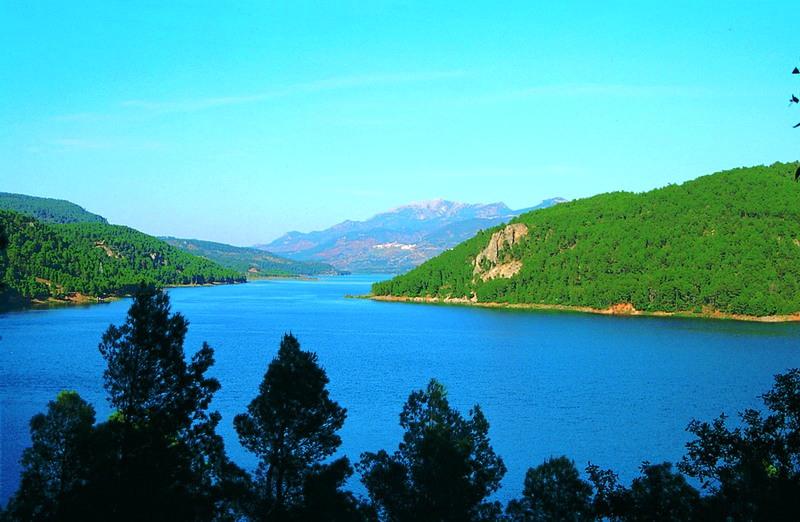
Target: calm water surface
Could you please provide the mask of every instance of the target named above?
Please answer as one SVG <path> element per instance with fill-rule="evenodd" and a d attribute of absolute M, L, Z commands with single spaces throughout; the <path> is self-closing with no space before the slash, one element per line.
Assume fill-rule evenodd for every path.
<path fill-rule="evenodd" d="M 525 470 L 550 456 L 566 454 L 582 469 L 588 461 L 615 469 L 624 480 L 635 476 L 641 461 L 679 460 L 688 437 L 684 430 L 690 418 L 710 419 L 723 411 L 733 413 L 759 404 L 756 396 L 770 388 L 773 374 L 800 365 L 800 324 L 761 324 L 666 318 L 630 318 L 378 302 L 343 298 L 347 294 L 366 294 L 375 276 L 350 276 L 310 281 L 262 281 L 245 285 L 171 289 L 173 307 L 191 321 L 186 347 L 190 353 L 207 340 L 216 352 L 216 363 L 211 372 L 223 384 L 212 405 L 223 413 L 221 428 L 230 455 L 243 466 L 254 467 L 254 459 L 239 446 L 231 421 L 251 401 L 284 332 L 293 331 L 303 347 L 317 352 L 329 375 L 331 396 L 348 409 L 341 452 L 356 461 L 361 452 L 396 448 L 401 436 L 397 417 L 409 393 L 434 377 L 446 384 L 452 404 L 464 411 L 479 402 L 491 424 L 490 433 L 495 450 L 505 459 L 508 470 L 499 498 L 505 500 L 520 493 Z M 108 324 L 123 322 L 129 303 L 128 299 L 109 304 L 0 314 L 0 502 L 4 503 L 18 485 L 20 452 L 29 444 L 28 420 L 62 389 L 75 389 L 96 407 L 101 420 L 110 413 L 101 384 L 104 363 L 96 347 Z M 363 493 L 356 478 L 350 486 Z"/>

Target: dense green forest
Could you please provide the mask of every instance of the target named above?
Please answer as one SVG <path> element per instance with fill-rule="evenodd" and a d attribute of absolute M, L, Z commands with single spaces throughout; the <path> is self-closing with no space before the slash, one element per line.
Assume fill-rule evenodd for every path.
<path fill-rule="evenodd" d="M 732 169 L 643 193 L 614 192 L 566 203 L 521 215 L 509 223 L 525 225 L 524 237 L 517 233 L 517 241 L 500 241 L 495 261 L 484 253 L 495 233 L 504 233 L 504 225 L 480 232 L 474 237 L 405 274 L 372 286 L 375 295 L 471 298 L 481 302 L 553 304 L 602 308 L 625 302 L 642 311 L 719 312 L 760 316 L 800 312 L 800 186 L 791 178 L 798 164 L 776 163 L 770 166 Z M 486 277 L 504 267 L 515 273 L 509 277 Z"/>
<path fill-rule="evenodd" d="M 0 229 L 4 229 L 8 240 L 7 248 L 0 256 L 0 274 L 3 285 L 1 297 L 3 302 L 25 302 L 33 299 L 66 298 L 75 293 L 98 297 L 128 294 L 142 282 L 159 285 L 199 284 L 223 282 L 227 283 L 245 281 L 242 275 L 205 259 L 183 252 L 155 238 L 127 227 L 96 223 L 47 224 L 15 212 L 0 211 Z"/>
<path fill-rule="evenodd" d="M 65 520 L 175 521 L 386 522 L 701 521 L 753 521 L 796 520 L 800 502 L 800 370 L 794 368 L 775 376 L 773 388 L 761 396 L 763 408 L 745 410 L 733 424 L 723 415 L 711 421 L 691 420 L 685 455 L 678 464 L 642 462 L 639 476 L 624 485 L 614 471 L 589 463 L 583 475 L 567 456 L 554 456 L 527 470 L 521 495 L 504 506 L 494 497 L 507 470 L 502 457 L 493 449 L 489 421 L 478 404 L 465 414 L 451 405 L 445 386 L 433 378 L 425 388 L 412 391 L 399 414 L 402 436 L 395 450 L 364 451 L 353 467 L 348 456 L 337 456 L 348 411 L 331 396 L 328 377 L 316 353 L 302 349 L 296 336 L 285 334 L 247 408 L 232 420 L 240 443 L 258 459 L 254 474 L 229 459 L 219 430 L 222 416 L 210 406 L 222 383 L 208 375 L 214 365 L 214 349 L 204 342 L 190 358 L 184 348 L 189 323 L 181 313 L 172 313 L 168 294 L 144 286 L 136 292 L 124 324 L 108 326 L 98 348 L 107 365 L 102 378 L 112 413 L 104 420 L 76 391 L 62 391 L 29 421 L 31 444 L 22 454 L 19 487 L 0 514 L 0 521 Z M 346 488 L 356 470 L 367 494 L 364 498 Z"/>
<path fill-rule="evenodd" d="M 33 217 L 40 221 L 48 223 L 71 223 L 86 222 L 107 223 L 106 219 L 101 216 L 91 213 L 79 206 L 66 200 L 55 199 L 38 197 L 20 194 L 0 192 L 0 210 L 9 210 Z"/>
<path fill-rule="evenodd" d="M 161 237 L 163 241 L 175 247 L 190 253 L 207 259 L 245 275 L 252 277 L 333 275 L 341 273 L 332 266 L 325 263 L 296 261 L 255 248 L 238 247 L 221 243 L 191 239 L 183 239 L 171 237 Z"/>

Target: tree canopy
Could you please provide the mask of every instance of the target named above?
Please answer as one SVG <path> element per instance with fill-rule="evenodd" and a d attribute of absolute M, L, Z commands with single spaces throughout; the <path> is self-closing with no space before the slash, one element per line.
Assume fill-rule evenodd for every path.
<path fill-rule="evenodd" d="M 94 409 L 73 392 L 61 393 L 55 402 L 49 403 L 47 413 L 35 416 L 31 422 L 32 447 L 25 452 L 23 478 L 19 490 L 8 505 L 11 520 L 189 520 L 238 519 L 241 515 L 239 504 L 245 500 L 249 482 L 247 475 L 227 458 L 221 437 L 215 432 L 221 415 L 207 410 L 213 395 L 219 388 L 219 382 L 205 375 L 213 363 L 213 350 L 205 343 L 187 362 L 183 347 L 187 323 L 181 315 L 171 313 L 168 296 L 161 291 L 143 287 L 136 294 L 124 325 L 109 327 L 100 345 L 100 350 L 107 363 L 104 379 L 109 401 L 115 409 L 107 421 L 94 425 Z"/>
<path fill-rule="evenodd" d="M 35 415 L 30 422 L 31 446 L 24 451 L 22 459 L 23 471 L 19 490 L 9 503 L 9 511 L 19 520 L 66 520 L 78 518 L 82 510 L 79 502 L 81 490 L 90 476 L 91 458 L 91 439 L 95 416 L 94 408 L 83 400 L 76 392 L 61 391 L 55 400 L 48 403 L 46 413 Z"/>
<path fill-rule="evenodd" d="M 16 297 L 24 300 L 68 297 L 72 294 L 101 297 L 130 294 L 142 283 L 161 286 L 170 285 L 245 281 L 245 276 L 207 260 L 181 251 L 157 239 L 127 227 L 95 223 L 47 224 L 17 213 L 0 211 L 0 228 L 5 230 L 8 240 L 5 256 L 0 259 L 0 273 L 4 272 L 3 281 L 7 293 L 6 298 Z"/>
<path fill-rule="evenodd" d="M 106 219 L 101 216 L 94 214 L 71 202 L 64 200 L 31 196 L 21 194 L 0 192 L 0 210 L 8 210 L 26 215 L 47 223 L 75 223 L 84 222 L 107 223 Z"/>
<path fill-rule="evenodd" d="M 432 379 L 425 390 L 413 391 L 400 414 L 400 424 L 404 431 L 403 439 L 397 451 L 390 455 L 384 450 L 374 453 L 367 452 L 362 455 L 359 469 L 370 498 L 385 519 L 391 521 L 464 521 L 493 520 L 500 515 L 500 504 L 489 501 L 488 497 L 497 490 L 506 471 L 503 461 L 492 449 L 488 434 L 489 424 L 478 405 L 471 409 L 469 418 L 465 418 L 456 410 L 450 407 L 444 386 Z"/>
<path fill-rule="evenodd" d="M 684 473 L 699 480 L 705 490 L 713 495 L 716 509 L 735 519 L 752 520 L 786 520 L 794 517 L 800 511 L 800 369 L 793 369 L 776 377 L 774 387 L 762 396 L 765 409 L 747 409 L 740 416 L 740 424 L 734 428 L 728 427 L 727 417 L 723 415 L 712 421 L 693 421 L 687 429 L 696 437 L 687 444 L 687 454 L 678 466 Z"/>
<path fill-rule="evenodd" d="M 591 503 L 592 489 L 591 484 L 582 479 L 574 463 L 565 456 L 547 459 L 544 463 L 528 470 L 525 477 L 522 499 L 512 500 L 507 508 L 509 519 L 515 522 L 541 522 L 554 520 L 579 522 L 593 520 L 594 516 Z"/>
<path fill-rule="evenodd" d="M 256 479 L 257 516 L 276 520 L 302 518 L 299 514 L 320 509 L 310 504 L 316 495 L 309 496 L 309 488 L 314 491 L 326 485 L 328 495 L 338 499 L 339 506 L 349 512 L 348 499 L 338 494 L 338 488 L 352 471 L 346 459 L 341 459 L 328 466 L 321 465 L 324 458 L 331 456 L 342 442 L 337 432 L 343 426 L 347 411 L 330 398 L 327 388 L 328 378 L 315 353 L 302 350 L 298 341 L 292 334 L 286 334 L 281 341 L 277 356 L 270 362 L 257 395 L 247 407 L 247 412 L 236 416 L 234 424 L 242 445 L 259 457 Z"/>
<path fill-rule="evenodd" d="M 188 324 L 181 314 L 171 312 L 169 297 L 162 291 L 142 286 L 136 293 L 124 323 L 120 326 L 110 325 L 98 347 L 107 364 L 104 381 L 110 403 L 117 411 L 97 432 L 102 444 L 109 445 L 115 449 L 98 467 L 97 472 L 108 492 L 105 498 L 109 499 L 105 511 L 134 519 L 209 519 L 226 502 L 225 493 L 231 482 L 244 480 L 242 472 L 227 459 L 221 437 L 214 432 L 221 418 L 218 412 L 208 411 L 213 395 L 220 387 L 218 380 L 205 376 L 214 361 L 212 348 L 204 343 L 188 362 L 183 347 Z"/>

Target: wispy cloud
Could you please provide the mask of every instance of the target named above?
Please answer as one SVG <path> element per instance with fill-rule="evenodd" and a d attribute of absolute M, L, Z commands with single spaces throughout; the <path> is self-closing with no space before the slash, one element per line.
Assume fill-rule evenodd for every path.
<path fill-rule="evenodd" d="M 450 79 L 464 76 L 467 72 L 459 70 L 447 71 L 417 72 L 339 77 L 295 84 L 251 94 L 197 98 L 191 99 L 160 101 L 137 99 L 127 100 L 121 103 L 124 107 L 159 113 L 186 112 L 192 112 L 221 107 L 256 103 L 284 97 L 327 91 L 395 85 L 411 83 L 436 81 Z"/>
<path fill-rule="evenodd" d="M 588 84 L 570 84 L 538 86 L 520 90 L 517 94 L 524 96 L 551 95 L 576 96 L 686 96 L 706 95 L 712 93 L 710 89 L 701 87 L 678 85 L 617 84 L 586 83 Z"/>
<path fill-rule="evenodd" d="M 163 148 L 163 144 L 158 142 L 120 139 L 107 139 L 85 138 L 66 137 L 50 140 L 46 145 L 61 150 L 88 150 L 111 149 L 148 150 Z"/>
<path fill-rule="evenodd" d="M 52 140 L 49 144 L 50 145 L 67 149 L 96 149 L 111 148 L 111 143 L 104 140 L 77 138 L 60 138 Z"/>
<path fill-rule="evenodd" d="M 569 83 L 565 84 L 551 84 L 534 86 L 478 96 L 473 100 L 489 102 L 541 97 L 569 97 L 590 98 L 613 97 L 685 97 L 706 96 L 715 94 L 714 90 L 705 87 L 681 85 L 614 84 L 600 83 L 590 83 L 578 84 Z"/>
<path fill-rule="evenodd" d="M 92 122 L 104 117 L 108 117 L 109 115 L 104 114 L 96 112 L 80 112 L 78 113 L 71 113 L 54 116 L 56 117 L 54 118 L 60 121 L 71 122 Z"/>

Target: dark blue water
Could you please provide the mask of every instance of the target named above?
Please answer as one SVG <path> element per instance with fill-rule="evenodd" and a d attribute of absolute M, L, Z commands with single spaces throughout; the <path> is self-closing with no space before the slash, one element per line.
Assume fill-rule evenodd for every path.
<path fill-rule="evenodd" d="M 397 417 L 408 394 L 435 376 L 447 386 L 452 404 L 464 411 L 479 402 L 491 424 L 490 433 L 495 450 L 505 459 L 508 471 L 500 497 L 503 501 L 520 493 L 525 470 L 550 456 L 566 454 L 582 469 L 588 461 L 615 469 L 624 480 L 635 476 L 641 461 L 679 460 L 688 437 L 684 429 L 691 418 L 705 419 L 759 405 L 756 396 L 770 388 L 773 374 L 800 365 L 800 325 L 657 318 L 628 318 L 562 313 L 533 312 L 377 302 L 343 298 L 347 294 L 366 294 L 373 277 L 353 276 L 311 281 L 264 281 L 244 285 L 170 290 L 173 306 L 191 321 L 186 350 L 192 352 L 206 339 L 217 352 L 212 372 L 223 384 L 213 405 L 223 413 L 222 431 L 230 454 L 238 463 L 251 468 L 255 460 L 239 446 L 231 424 L 234 414 L 245 411 L 284 332 L 293 331 L 304 348 L 316 351 L 328 372 L 332 397 L 348 409 L 341 452 L 356 461 L 361 452 L 395 448 L 401 436 Z M 109 414 L 102 387 L 103 362 L 96 347 L 108 324 L 123 322 L 129 302 L 125 300 L 105 305 L 29 311 L 0 315 L 0 503 L 17 488 L 21 452 L 29 443 L 27 421 L 62 389 L 74 389 L 96 406 L 100 420 Z M 351 487 L 363 492 L 356 479 Z"/>

